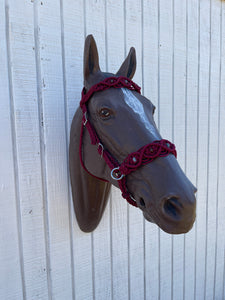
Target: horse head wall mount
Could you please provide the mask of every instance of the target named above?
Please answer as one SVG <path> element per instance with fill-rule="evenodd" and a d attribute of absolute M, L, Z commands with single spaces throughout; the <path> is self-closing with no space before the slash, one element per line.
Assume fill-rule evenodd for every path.
<path fill-rule="evenodd" d="M 191 229 L 195 219 L 196 203 L 195 195 L 196 189 L 182 171 L 176 159 L 176 152 L 175 147 L 171 142 L 162 139 L 158 131 L 153 117 L 155 108 L 151 102 L 140 94 L 140 88 L 131 80 L 135 72 L 136 66 L 136 58 L 135 49 L 131 48 L 127 57 L 116 74 L 101 72 L 99 65 L 98 51 L 93 35 L 86 37 L 84 52 L 84 85 L 80 105 L 75 114 L 71 125 L 69 155 L 70 174 L 74 207 L 80 229 L 86 232 L 91 232 L 96 228 L 100 221 L 108 200 L 111 184 L 121 189 L 123 197 L 131 204 L 140 208 L 146 220 L 155 223 L 166 232 L 174 234 L 185 233 Z"/>

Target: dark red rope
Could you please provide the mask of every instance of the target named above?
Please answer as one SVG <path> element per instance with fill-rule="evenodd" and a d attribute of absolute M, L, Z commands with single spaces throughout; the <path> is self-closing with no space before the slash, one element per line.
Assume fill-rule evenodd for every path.
<path fill-rule="evenodd" d="M 172 154 L 176 157 L 177 153 L 176 152 L 175 145 L 168 141 L 163 139 L 146 145 L 141 148 L 136 152 L 130 153 L 120 166 L 117 161 L 103 146 L 94 128 L 88 119 L 87 103 L 92 96 L 95 92 L 102 91 L 111 88 L 120 88 L 124 87 L 131 90 L 136 91 L 140 94 L 140 87 L 128 78 L 124 77 L 109 77 L 93 86 L 90 89 L 87 93 L 84 87 L 82 93 L 82 98 L 80 102 L 80 106 L 82 110 L 83 114 L 80 138 L 79 154 L 82 167 L 91 175 L 100 180 L 107 182 L 107 180 L 95 176 L 89 172 L 85 166 L 82 153 L 82 146 L 83 138 L 84 126 L 86 127 L 89 133 L 92 145 L 98 145 L 98 152 L 104 159 L 106 163 L 113 172 L 114 179 L 119 178 L 118 183 L 122 193 L 123 198 L 125 198 L 128 202 L 130 204 L 137 207 L 137 204 L 135 200 L 133 200 L 127 188 L 126 181 L 126 176 L 140 167 L 147 164 L 151 162 L 158 157 L 163 157 Z"/>
<path fill-rule="evenodd" d="M 124 77 L 120 76 L 122 77 L 111 77 L 107 78 L 91 87 L 87 93 L 85 93 L 85 88 L 83 88 L 82 93 L 82 98 L 80 102 L 80 108 L 81 106 L 83 113 L 85 109 L 86 112 L 87 111 L 87 107 L 84 106 L 90 98 L 95 92 L 102 91 L 113 87 L 114 88 L 120 88 L 124 87 L 137 92 L 140 93 L 141 88 L 131 80 L 128 78 Z"/>
<path fill-rule="evenodd" d="M 155 158 L 167 156 L 167 155 L 172 154 L 176 157 L 177 155 L 175 148 L 175 145 L 173 144 L 167 140 L 161 139 L 163 140 L 154 141 L 154 142 L 144 146 L 137 151 L 130 154 L 119 167 L 119 171 L 124 175 L 127 175 L 136 170 L 140 167 L 147 164 L 152 162 Z"/>

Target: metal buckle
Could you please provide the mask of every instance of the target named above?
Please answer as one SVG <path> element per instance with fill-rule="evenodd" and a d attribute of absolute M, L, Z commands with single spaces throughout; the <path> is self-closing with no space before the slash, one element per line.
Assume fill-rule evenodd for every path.
<path fill-rule="evenodd" d="M 100 153 L 101 159 L 103 157 L 104 147 L 101 143 L 98 143 L 98 149 L 100 146 L 101 150 L 101 155 Z"/>
<path fill-rule="evenodd" d="M 122 175 L 119 170 L 119 167 L 115 167 L 117 168 L 112 169 L 111 173 L 111 177 L 115 180 L 117 181 L 121 180 L 124 176 L 124 175 L 123 173 Z M 119 172 L 117 172 L 118 175 L 118 173 L 121 175 L 116 177 L 115 178 L 114 172 L 116 174 L 116 172 L 114 171 L 119 171 Z"/>
<path fill-rule="evenodd" d="M 136 203 L 137 203 L 136 199 L 130 194 L 130 198 Z"/>
<path fill-rule="evenodd" d="M 84 120 L 83 124 L 85 127 L 88 121 L 87 116 L 87 112 L 85 112 L 83 116 L 84 116 L 85 122 Z"/>

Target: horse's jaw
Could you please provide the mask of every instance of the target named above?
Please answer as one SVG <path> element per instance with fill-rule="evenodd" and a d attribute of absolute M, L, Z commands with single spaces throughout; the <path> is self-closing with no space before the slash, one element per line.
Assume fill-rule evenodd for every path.
<path fill-rule="evenodd" d="M 82 115 L 79 108 L 76 113 L 72 122 L 70 138 L 69 157 L 70 176 L 71 182 L 72 193 L 73 203 L 77 221 L 79 226 L 82 231 L 87 232 L 91 232 L 95 230 L 102 218 L 109 196 L 111 184 L 110 183 L 99 180 L 93 176 L 89 175 L 82 167 L 79 156 L 79 150 L 80 130 Z M 94 158 L 92 161 L 95 162 Z"/>
<path fill-rule="evenodd" d="M 183 225 L 186 225 L 182 227 L 171 224 L 165 223 L 161 221 L 157 222 L 151 217 L 153 216 L 148 215 L 148 213 L 147 212 L 143 212 L 143 215 L 144 217 L 147 221 L 157 225 L 160 228 L 165 232 L 171 234 L 184 234 L 190 231 L 192 228 L 195 221 L 195 214 L 191 221 Z"/>

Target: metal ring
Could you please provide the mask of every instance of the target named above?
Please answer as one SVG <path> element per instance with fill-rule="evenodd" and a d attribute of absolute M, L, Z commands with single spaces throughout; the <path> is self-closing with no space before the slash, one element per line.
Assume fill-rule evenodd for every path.
<path fill-rule="evenodd" d="M 111 176 L 114 180 L 118 181 L 122 179 L 124 176 L 124 174 L 121 174 L 120 177 L 115 177 L 113 173 L 118 170 L 119 170 L 119 167 L 117 167 L 111 170 Z"/>

